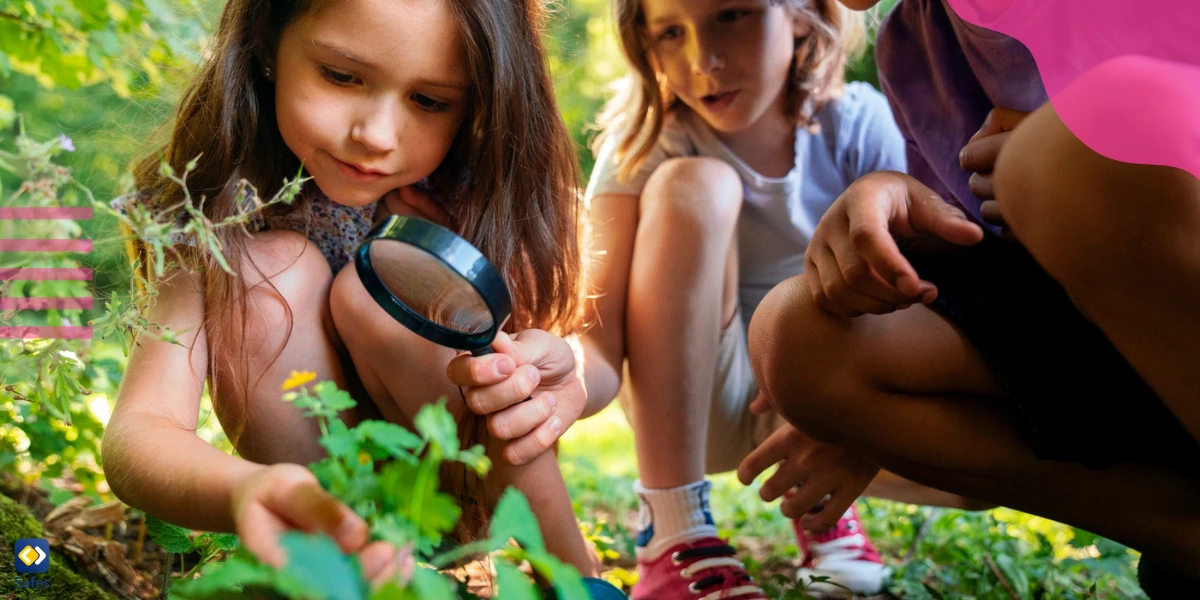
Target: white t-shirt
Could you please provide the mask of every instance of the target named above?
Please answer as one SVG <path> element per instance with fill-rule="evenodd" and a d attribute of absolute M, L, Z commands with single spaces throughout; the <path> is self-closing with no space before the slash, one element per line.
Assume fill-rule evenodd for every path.
<path fill-rule="evenodd" d="M 700 118 L 685 108 L 668 116 L 656 147 L 639 170 L 627 181 L 619 182 L 614 157 L 617 140 L 611 140 L 601 148 L 587 191 L 588 198 L 606 194 L 639 195 L 651 173 L 667 158 L 701 156 L 720 159 L 734 167 L 743 182 L 743 204 L 737 228 L 739 264 L 739 300 L 745 326 L 764 296 L 777 284 L 804 271 L 804 253 L 820 218 L 845 189 L 860 176 L 879 170 L 905 171 L 905 144 L 883 95 L 864 82 L 849 83 L 841 97 L 825 105 L 814 118 L 821 128 L 817 134 L 798 127 L 795 145 L 796 166 L 785 176 L 777 179 L 760 175 L 732 153 Z"/>

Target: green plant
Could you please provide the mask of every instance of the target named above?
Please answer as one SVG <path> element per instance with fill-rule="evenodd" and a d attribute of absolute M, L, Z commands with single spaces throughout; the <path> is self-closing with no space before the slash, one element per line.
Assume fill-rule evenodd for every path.
<path fill-rule="evenodd" d="M 107 398 L 88 398 L 97 389 L 112 391 L 121 378 L 122 362 L 98 349 L 92 336 L 25 338 L 20 335 L 0 337 L 0 400 L 0 441 L 0 471 L 21 474 L 27 482 L 43 482 L 69 474 L 83 486 L 84 491 L 97 496 L 102 476 L 99 461 L 103 424 L 89 403 L 95 399 L 105 405 L 99 412 L 107 412 Z M 274 204 L 292 202 L 306 179 L 297 176 L 265 203 L 245 184 L 239 190 L 240 212 L 215 224 L 202 214 L 203 198 L 195 205 L 186 190 L 186 178 L 195 161 L 179 176 L 164 165 L 164 173 L 185 190 L 185 199 L 175 206 L 155 210 L 141 203 L 125 203 L 123 213 L 98 200 L 55 160 L 61 152 L 74 150 L 72 140 L 65 135 L 46 141 L 35 140 L 20 127 L 10 149 L 0 148 L 0 171 L 14 175 L 19 183 L 11 193 L 0 187 L 0 205 L 19 208 L 88 208 L 122 222 L 145 247 L 155 277 L 175 265 L 174 245 L 182 238 L 207 250 L 227 269 L 215 230 L 245 226 L 255 214 Z M 0 311 L 0 326 L 92 327 L 96 337 L 122 337 L 127 347 L 135 335 L 146 335 L 174 342 L 176 333 L 145 320 L 144 311 L 155 298 L 155 278 L 143 279 L 135 272 L 126 296 L 114 294 L 98 309 L 52 307 L 48 310 Z M 92 290 L 88 281 L 80 279 L 0 280 L 0 298 L 74 298 L 91 303 Z M 83 231 L 77 221 L 61 219 L 17 220 L 0 220 L 0 239 L 80 240 Z M 63 251 L 45 252 L 0 252 L 0 269 L 43 268 L 80 269 L 82 254 Z M 93 241 L 93 247 L 125 243 L 125 234 Z M 51 500 L 65 500 L 73 494 L 57 489 Z"/>
<path fill-rule="evenodd" d="M 541 597 L 532 583 L 518 571 L 516 566 L 527 561 L 535 573 L 553 585 L 559 598 L 583 600 L 588 597 L 578 572 L 548 553 L 529 505 L 520 493 L 510 488 L 498 501 L 487 538 L 444 552 L 438 551 L 462 514 L 455 498 L 440 490 L 438 471 L 445 461 L 460 462 L 482 477 L 492 466 L 481 446 L 461 449 L 454 420 L 443 402 L 425 406 L 414 419 L 415 433 L 396 424 L 367 420 L 350 429 L 336 415 L 356 405 L 349 395 L 330 382 L 317 383 L 310 391 L 305 385 L 313 374 L 295 374 L 284 387 L 294 389 L 284 397 L 320 423 L 320 442 L 329 456 L 310 467 L 323 486 L 367 521 L 372 539 L 388 542 L 412 560 L 398 578 L 371 591 L 355 556 L 345 556 L 327 536 L 291 532 L 280 540 L 289 558 L 281 570 L 261 563 L 246 550 L 237 550 L 226 560 L 202 565 L 197 579 L 189 579 L 172 589 L 179 598 L 218 598 L 240 588 L 250 591 L 268 591 L 294 598 L 446 599 L 473 598 L 451 578 L 436 571 L 473 555 L 488 554 L 493 556 L 500 596 L 518 600 Z M 201 544 L 202 536 L 193 541 L 184 530 L 157 527 L 150 531 L 157 541 L 162 536 L 168 550 L 186 552 L 202 549 L 202 558 L 213 559 L 223 547 Z"/>

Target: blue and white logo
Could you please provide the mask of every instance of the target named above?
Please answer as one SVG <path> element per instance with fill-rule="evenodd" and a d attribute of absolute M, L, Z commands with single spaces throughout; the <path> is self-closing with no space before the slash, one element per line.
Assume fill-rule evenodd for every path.
<path fill-rule="evenodd" d="M 14 545 L 14 560 L 16 571 L 20 573 L 46 573 L 50 567 L 49 544 L 46 539 L 37 538 L 20 538 Z"/>

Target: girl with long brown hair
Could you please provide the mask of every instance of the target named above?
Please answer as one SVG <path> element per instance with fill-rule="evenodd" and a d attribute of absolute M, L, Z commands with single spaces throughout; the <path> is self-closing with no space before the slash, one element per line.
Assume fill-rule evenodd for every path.
<path fill-rule="evenodd" d="M 387 214 L 413 214 L 448 226 L 479 248 L 502 272 L 513 295 L 513 314 L 506 328 L 518 341 L 575 331 L 580 304 L 579 198 L 574 154 L 553 98 L 540 40 L 543 10 L 535 0 L 228 0 L 210 53 L 178 109 L 169 141 L 137 167 L 135 200 L 161 209 L 188 197 L 159 167 L 163 160 L 178 173 L 199 156 L 186 180 L 188 196 L 213 222 L 238 213 L 241 181 L 269 198 L 300 168 L 310 177 L 294 205 L 269 207 L 246 236 L 242 231 L 218 230 L 225 256 L 237 275 L 228 276 L 211 256 L 180 240 L 181 263 L 160 281 L 148 318 L 177 330 L 181 346 L 144 338 L 135 343 L 104 443 L 104 465 L 114 492 L 129 504 L 166 520 L 196 529 L 239 532 L 246 547 L 270 563 L 284 560 L 275 538 L 285 529 L 325 530 L 347 550 L 361 550 L 367 572 L 384 571 L 394 550 L 366 543 L 366 525 L 346 507 L 324 494 L 304 465 L 322 457 L 315 422 L 278 398 L 289 372 L 307 370 L 344 388 L 364 390 L 385 418 L 408 426 L 421 406 L 447 395 L 452 412 L 468 410 L 444 373 L 454 353 L 404 331 L 368 298 L 347 259 L 373 222 Z M 516 485 L 530 500 L 552 552 L 588 576 L 596 570 L 578 528 L 553 454 L 541 451 L 582 411 L 582 403 L 549 399 L 541 388 L 556 385 L 548 377 L 521 410 L 505 412 L 503 418 L 541 418 L 537 436 L 513 441 L 508 456 L 519 455 L 523 466 L 506 465 L 499 441 L 488 446 L 496 464 L 486 486 Z M 241 457 L 231 457 L 209 446 L 194 434 L 204 384 L 208 383 L 217 416 Z M 496 494 L 476 489 L 474 503 L 485 508 Z M 143 266 L 146 249 L 134 246 Z"/>

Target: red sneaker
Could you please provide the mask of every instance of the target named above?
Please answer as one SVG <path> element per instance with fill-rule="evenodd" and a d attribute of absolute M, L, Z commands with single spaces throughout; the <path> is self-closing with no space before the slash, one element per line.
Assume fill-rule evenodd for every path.
<path fill-rule="evenodd" d="M 748 600 L 769 600 L 763 589 L 756 585 L 740 560 L 736 558 L 734 548 L 717 538 L 713 537 L 673 546 L 655 560 L 638 562 L 639 579 L 632 589 L 632 599 L 637 600 L 719 600 L 731 599 Z"/>
<path fill-rule="evenodd" d="M 878 552 L 866 536 L 853 503 L 833 528 L 820 534 L 807 534 L 796 520 L 792 521 L 801 554 L 802 560 L 797 576 L 802 583 L 809 583 L 811 576 L 825 577 L 859 595 L 872 595 L 880 592 L 892 571 L 882 561 Z M 822 591 L 836 591 L 841 589 L 836 586 L 818 583 L 811 585 L 810 589 Z"/>

